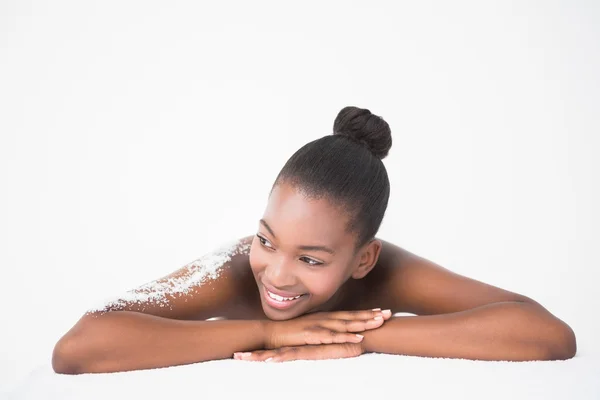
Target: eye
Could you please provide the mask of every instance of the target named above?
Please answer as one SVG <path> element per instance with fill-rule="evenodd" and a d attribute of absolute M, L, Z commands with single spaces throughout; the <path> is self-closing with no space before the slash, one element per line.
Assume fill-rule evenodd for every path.
<path fill-rule="evenodd" d="M 305 261 L 308 265 L 313 266 L 318 266 L 324 264 L 321 262 L 319 262 L 313 259 L 306 257 L 302 257 L 299 259 L 303 260 L 303 259 L 308 261 Z"/>
<path fill-rule="evenodd" d="M 257 234 L 256 236 L 257 236 L 261 244 L 265 247 L 269 249 L 273 249 L 273 248 L 270 242 L 265 238 Z"/>

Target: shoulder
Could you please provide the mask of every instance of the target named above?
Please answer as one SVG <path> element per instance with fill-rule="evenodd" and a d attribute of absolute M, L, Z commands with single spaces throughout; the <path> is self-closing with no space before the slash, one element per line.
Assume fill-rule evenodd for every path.
<path fill-rule="evenodd" d="M 248 273 L 249 267 L 249 253 L 252 241 L 252 236 L 247 236 L 240 239 L 224 242 L 216 246 L 211 250 L 203 254 L 198 258 L 188 263 L 179 270 L 168 276 L 179 275 L 184 275 L 191 278 L 190 280 L 205 284 L 222 284 L 232 277 L 240 277 Z"/>
<path fill-rule="evenodd" d="M 112 295 L 86 311 L 85 317 L 94 317 L 108 312 L 119 311 L 133 311 L 166 318 L 186 320 L 203 320 L 211 317 L 228 314 L 240 301 L 239 296 L 252 296 L 253 277 L 249 264 L 249 253 L 252 237 L 243 238 L 216 246 L 210 251 L 166 275 L 141 285 L 133 289 Z"/>
<path fill-rule="evenodd" d="M 415 259 L 416 255 L 395 244 L 380 238 L 375 238 L 381 242 L 381 249 L 376 263 L 374 269 L 366 276 L 371 276 L 371 279 L 376 278 L 389 283 L 391 278 L 397 275 L 407 265 Z"/>
<path fill-rule="evenodd" d="M 377 266 L 383 268 L 392 268 L 396 270 L 407 262 L 411 259 L 415 257 L 416 255 L 395 244 L 377 237 L 377 240 L 381 241 L 382 245 L 381 251 L 378 259 Z"/>
<path fill-rule="evenodd" d="M 204 319 L 217 316 L 230 319 L 237 317 L 240 311 L 240 305 L 251 304 L 256 292 L 254 280 L 249 261 L 249 256 L 253 235 L 219 244 L 195 260 L 187 264 L 174 274 L 181 277 L 187 285 L 194 286 L 188 296 L 188 302 L 194 300 L 196 304 L 196 314 L 193 319 Z"/>
<path fill-rule="evenodd" d="M 368 309 L 378 307 L 384 309 L 391 309 L 395 310 L 397 307 L 397 292 L 396 287 L 400 269 L 407 263 L 411 253 L 408 252 L 399 246 L 380 238 L 376 238 L 382 245 L 375 265 L 367 275 L 362 278 L 349 283 L 355 295 L 354 297 L 355 301 L 352 305 L 353 309 Z"/>
<path fill-rule="evenodd" d="M 207 255 L 209 264 L 213 262 L 218 265 L 223 265 L 220 273 L 216 279 L 210 283 L 214 295 L 221 298 L 221 306 L 218 315 L 228 319 L 263 318 L 259 294 L 250 263 L 249 257 L 251 245 L 255 235 L 250 235 L 225 245 Z"/>
<path fill-rule="evenodd" d="M 382 249 L 376 266 L 370 274 L 375 273 L 371 281 L 379 284 L 378 291 L 382 293 L 380 301 L 383 307 L 389 308 L 396 312 L 405 312 L 420 315 L 440 314 L 460 311 L 496 302 L 507 301 L 532 301 L 528 297 L 496 287 L 491 285 L 456 273 L 424 257 L 420 256 L 392 243 L 380 239 L 382 243 Z M 374 285 L 369 285 L 370 290 Z"/>
<path fill-rule="evenodd" d="M 249 260 L 249 256 L 253 235 L 223 244 L 212 251 L 204 255 L 187 266 L 189 271 L 195 269 L 201 274 L 206 275 L 218 270 L 218 274 L 214 274 L 207 283 L 214 286 L 214 290 L 221 290 L 234 299 L 239 297 L 245 294 L 248 284 L 253 282 L 253 276 Z"/>

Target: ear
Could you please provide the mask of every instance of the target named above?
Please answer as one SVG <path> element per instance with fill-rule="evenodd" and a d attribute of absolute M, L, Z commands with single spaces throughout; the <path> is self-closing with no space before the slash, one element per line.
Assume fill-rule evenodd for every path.
<path fill-rule="evenodd" d="M 377 263 L 379 255 L 381 251 L 382 247 L 382 242 L 377 239 L 373 239 L 366 244 L 365 244 L 361 250 L 359 250 L 359 263 L 354 269 L 351 275 L 353 279 L 361 279 L 369 273 Z"/>

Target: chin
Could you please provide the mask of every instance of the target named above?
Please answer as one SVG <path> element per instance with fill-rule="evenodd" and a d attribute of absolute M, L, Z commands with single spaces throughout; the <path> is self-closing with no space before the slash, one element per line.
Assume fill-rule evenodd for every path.
<path fill-rule="evenodd" d="M 295 318 L 295 316 L 286 316 L 276 315 L 271 312 L 270 311 L 263 308 L 263 310 L 268 319 L 274 321 L 282 321 L 289 320 Z"/>
<path fill-rule="evenodd" d="M 287 309 L 282 309 L 275 305 L 269 304 L 269 301 L 265 299 L 263 294 L 263 298 L 261 298 L 261 305 L 264 313 L 269 319 L 273 320 L 282 321 L 292 319 L 303 315 L 307 313 L 309 308 L 311 308 L 306 305 L 310 303 L 310 295 L 301 302 L 305 304 L 297 304 Z"/>
<path fill-rule="evenodd" d="M 263 302 L 262 307 L 264 314 L 271 320 L 278 321 L 282 321 L 292 319 L 300 316 L 306 313 L 299 310 L 280 310 L 274 309 L 268 305 Z"/>

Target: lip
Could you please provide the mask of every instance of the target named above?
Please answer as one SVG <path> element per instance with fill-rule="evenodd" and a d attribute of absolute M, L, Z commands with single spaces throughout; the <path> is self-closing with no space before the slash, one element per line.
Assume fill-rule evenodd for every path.
<path fill-rule="evenodd" d="M 282 297 L 295 297 L 303 294 L 305 293 L 295 293 L 278 290 L 269 285 L 268 285 L 263 282 L 261 282 L 264 288 L 266 288 L 269 292 L 273 293 Z"/>
<path fill-rule="evenodd" d="M 263 285 L 262 293 L 266 303 L 271 307 L 280 310 L 285 310 L 293 307 L 303 300 L 305 296 L 303 295 L 297 299 L 293 300 L 285 301 L 279 301 L 272 298 L 267 294 L 272 290 L 266 288 L 268 287 Z M 295 297 L 287 295 L 283 297 Z M 272 293 L 280 295 L 279 293 L 273 292 Z"/>

